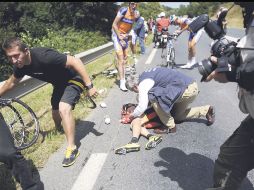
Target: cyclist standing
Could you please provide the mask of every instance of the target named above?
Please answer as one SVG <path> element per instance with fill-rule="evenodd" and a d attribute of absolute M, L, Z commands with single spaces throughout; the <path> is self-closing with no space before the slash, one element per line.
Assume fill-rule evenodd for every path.
<path fill-rule="evenodd" d="M 62 122 L 68 145 L 62 165 L 65 167 L 69 166 L 75 163 L 75 161 L 79 154 L 79 152 L 75 144 L 75 121 L 72 114 L 72 110 L 79 99 L 81 94 L 86 87 L 88 90 L 89 96 L 97 96 L 98 94 L 91 81 L 81 60 L 71 56 L 60 53 L 58 51 L 48 48 L 41 47 L 29 49 L 27 45 L 22 42 L 19 38 L 14 37 L 5 40 L 2 45 L 2 47 L 8 58 L 14 66 L 13 74 L 6 80 L 4 84 L 0 86 L 0 96 L 12 88 L 26 75 L 36 78 L 43 81 L 51 83 L 54 87 L 51 99 L 52 110 L 52 114 L 56 127 L 61 125 Z"/>
<path fill-rule="evenodd" d="M 172 19 L 174 24 L 180 26 L 180 30 L 176 30 L 175 33 L 179 35 L 186 30 L 188 30 L 190 34 L 189 33 L 188 46 L 188 60 L 187 64 L 180 67 L 180 68 L 187 69 L 185 68 L 189 69 L 193 67 L 197 62 L 196 61 L 196 56 L 195 58 L 196 52 L 196 44 L 199 40 L 201 36 L 203 31 L 205 30 L 201 29 L 198 32 L 194 33 L 190 31 L 189 30 L 189 24 L 193 21 L 193 17 L 190 13 L 188 16 L 188 18 L 183 18 L 175 17 Z"/>
<path fill-rule="evenodd" d="M 156 44 L 158 41 L 158 35 L 162 35 L 161 34 L 163 28 L 167 28 L 167 30 L 170 24 L 170 20 L 165 17 L 165 13 L 163 12 L 161 12 L 160 15 L 160 20 L 159 18 L 156 24 L 157 28 L 157 36 L 155 42 L 155 46 L 156 48 Z"/>
<path fill-rule="evenodd" d="M 123 92 L 128 90 L 125 85 L 126 82 L 125 77 L 125 65 L 127 62 L 128 37 L 129 33 L 132 28 L 134 21 L 135 21 L 134 12 L 136 10 L 137 4 L 136 2 L 130 2 L 128 7 L 121 7 L 117 14 L 112 25 L 112 38 L 118 61 L 118 69 L 120 80 L 120 88 Z"/>

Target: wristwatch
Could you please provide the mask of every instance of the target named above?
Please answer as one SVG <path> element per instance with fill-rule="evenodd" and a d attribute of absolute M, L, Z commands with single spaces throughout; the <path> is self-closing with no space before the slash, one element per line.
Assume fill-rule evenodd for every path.
<path fill-rule="evenodd" d="M 89 90 L 93 88 L 93 83 L 91 83 L 91 84 L 86 86 L 86 90 L 87 89 Z"/>

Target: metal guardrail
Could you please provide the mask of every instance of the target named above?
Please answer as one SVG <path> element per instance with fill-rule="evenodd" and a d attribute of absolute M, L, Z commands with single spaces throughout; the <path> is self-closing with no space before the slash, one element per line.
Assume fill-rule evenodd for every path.
<path fill-rule="evenodd" d="M 25 76 L 14 88 L 7 92 L 2 96 L 5 98 L 11 98 L 13 97 L 20 98 L 40 88 L 49 83 L 27 76 Z M 111 42 L 108 43 L 103 45 L 89 50 L 78 54 L 74 55 L 74 57 L 78 58 L 82 59 L 81 60 L 85 65 L 93 61 L 106 54 L 111 52 L 113 49 L 113 43 Z M 0 83 L 0 85 L 5 82 L 6 81 L 4 81 Z"/>

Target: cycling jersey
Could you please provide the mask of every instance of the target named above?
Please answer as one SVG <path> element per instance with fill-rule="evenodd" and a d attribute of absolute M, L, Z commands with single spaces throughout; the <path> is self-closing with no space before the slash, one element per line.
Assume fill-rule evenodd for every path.
<path fill-rule="evenodd" d="M 123 7 L 118 11 L 117 15 L 118 17 L 122 17 L 120 21 L 119 21 L 117 25 L 118 27 L 119 32 L 125 34 L 130 32 L 128 31 L 130 31 L 135 20 L 134 13 L 131 13 L 130 8 L 128 7 Z"/>
<path fill-rule="evenodd" d="M 178 26 L 179 25 L 181 30 L 187 26 L 192 22 L 192 19 L 188 18 L 178 18 L 177 21 Z"/>
<path fill-rule="evenodd" d="M 160 32 L 162 31 L 162 28 L 167 27 L 168 28 L 170 24 L 170 23 L 169 19 L 163 18 L 161 18 L 161 19 L 157 21 L 157 31 Z"/>

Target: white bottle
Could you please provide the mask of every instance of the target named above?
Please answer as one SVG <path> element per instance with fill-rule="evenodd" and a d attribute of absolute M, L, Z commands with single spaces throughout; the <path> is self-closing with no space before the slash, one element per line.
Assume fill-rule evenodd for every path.
<path fill-rule="evenodd" d="M 105 125 L 106 123 L 107 125 L 110 124 L 110 118 L 107 114 L 104 118 Z"/>

